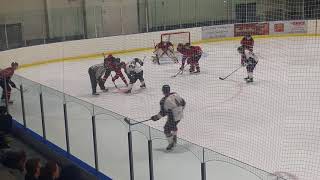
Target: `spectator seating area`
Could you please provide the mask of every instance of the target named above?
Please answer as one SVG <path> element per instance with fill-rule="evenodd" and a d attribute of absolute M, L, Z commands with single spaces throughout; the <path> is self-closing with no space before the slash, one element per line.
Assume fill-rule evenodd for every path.
<path fill-rule="evenodd" d="M 96 179 L 86 175 L 86 172 L 75 164 L 71 162 L 66 161 L 62 158 L 56 158 L 45 151 L 39 152 L 37 148 L 33 147 L 32 144 L 28 144 L 22 139 L 13 131 L 13 127 L 14 121 L 10 115 L 6 111 L 6 107 L 0 107 L 0 179 L 3 180 L 67 180 L 78 179 L 76 180 Z"/>

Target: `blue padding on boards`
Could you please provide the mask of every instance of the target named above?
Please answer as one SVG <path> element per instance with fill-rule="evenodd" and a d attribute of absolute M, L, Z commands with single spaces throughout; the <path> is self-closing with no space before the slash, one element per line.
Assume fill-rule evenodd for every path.
<path fill-rule="evenodd" d="M 26 128 L 15 120 L 13 120 L 13 127 L 16 128 L 21 129 L 32 136 L 33 138 L 41 143 L 43 143 L 49 148 L 59 155 L 60 156 L 64 157 L 69 160 L 76 164 L 81 168 L 97 177 L 98 179 L 103 180 L 112 180 L 112 179 L 102 173 L 98 171 L 94 168 L 84 162 L 76 157 L 72 155 L 67 153 L 66 151 L 54 144 L 44 139 L 39 135 L 31 130 L 27 128 Z"/>

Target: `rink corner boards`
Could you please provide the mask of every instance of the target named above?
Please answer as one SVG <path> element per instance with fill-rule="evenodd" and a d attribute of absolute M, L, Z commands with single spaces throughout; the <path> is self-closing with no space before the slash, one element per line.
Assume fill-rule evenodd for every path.
<path fill-rule="evenodd" d="M 22 64 L 19 69 L 27 68 L 35 66 L 43 65 L 52 63 L 63 62 L 79 61 L 84 60 L 88 60 L 90 59 L 102 57 L 102 53 L 107 54 L 111 54 L 120 55 L 139 52 L 148 51 L 152 50 L 154 48 L 152 47 L 149 47 L 145 48 L 137 48 L 125 50 L 112 51 L 108 51 L 99 53 L 88 54 L 70 57 L 52 59 L 48 60 L 41 60 L 37 62 L 28 64 Z M 252 37 L 255 39 L 265 39 L 280 38 L 301 37 L 320 37 L 320 34 L 276 34 L 274 35 L 256 35 Z M 191 43 L 194 44 L 200 44 L 215 43 L 231 41 L 240 41 L 242 37 L 225 37 L 223 38 L 218 38 L 206 39 L 193 42 Z"/>

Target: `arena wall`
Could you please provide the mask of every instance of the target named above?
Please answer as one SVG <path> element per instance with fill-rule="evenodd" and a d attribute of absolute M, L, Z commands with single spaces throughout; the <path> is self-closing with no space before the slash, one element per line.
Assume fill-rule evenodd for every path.
<path fill-rule="evenodd" d="M 153 49 L 154 44 L 160 40 L 160 34 L 165 33 L 162 31 L 156 32 L 116 36 L 101 38 L 81 40 L 71 41 L 26 47 L 0 52 L 0 57 L 1 61 L 0 68 L 8 66 L 12 61 L 16 61 L 24 67 L 48 63 L 66 61 L 85 59 L 97 57 L 101 56 L 102 53 L 111 53 L 118 54 Z M 276 35 L 287 37 L 296 36 L 314 36 L 320 33 L 320 29 L 318 26 L 319 20 L 302 21 L 297 21 L 269 22 L 269 32 L 262 31 L 259 35 L 263 35 L 262 37 L 270 38 Z M 225 31 L 227 35 L 220 34 L 219 36 L 205 36 L 210 38 L 206 40 L 203 35 L 203 29 L 209 29 L 200 27 L 185 29 L 181 29 L 164 32 L 168 32 L 189 31 L 191 34 L 191 41 L 195 43 L 200 43 L 231 40 L 238 40 L 240 37 L 234 37 L 237 33 L 230 33 L 230 28 L 235 28 L 236 24 L 234 25 L 225 25 L 227 30 Z M 284 28 L 290 28 L 285 30 L 281 33 L 273 33 L 272 26 L 273 28 L 275 23 L 279 24 L 283 24 Z M 221 31 L 221 26 L 210 32 L 212 33 L 218 33 L 215 31 Z M 300 27 L 304 24 L 300 22 L 304 22 L 305 31 L 301 31 Z M 250 29 L 252 25 L 249 25 L 248 28 L 244 26 L 246 30 Z M 297 24 L 298 27 L 293 26 L 292 24 Z M 298 31 L 293 31 L 294 28 L 298 29 Z M 259 25 L 263 23 L 255 23 Z M 297 22 L 299 23 L 291 23 L 293 22 Z M 258 39 L 260 36 L 256 36 Z"/>

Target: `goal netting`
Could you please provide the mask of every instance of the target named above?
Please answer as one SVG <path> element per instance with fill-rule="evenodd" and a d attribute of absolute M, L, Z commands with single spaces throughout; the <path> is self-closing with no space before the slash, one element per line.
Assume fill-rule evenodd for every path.
<path fill-rule="evenodd" d="M 179 43 L 184 43 L 182 44 L 189 43 L 190 43 L 190 32 L 174 32 L 170 33 L 165 33 L 161 34 L 161 41 L 170 42 L 174 45 L 175 48 Z"/>

